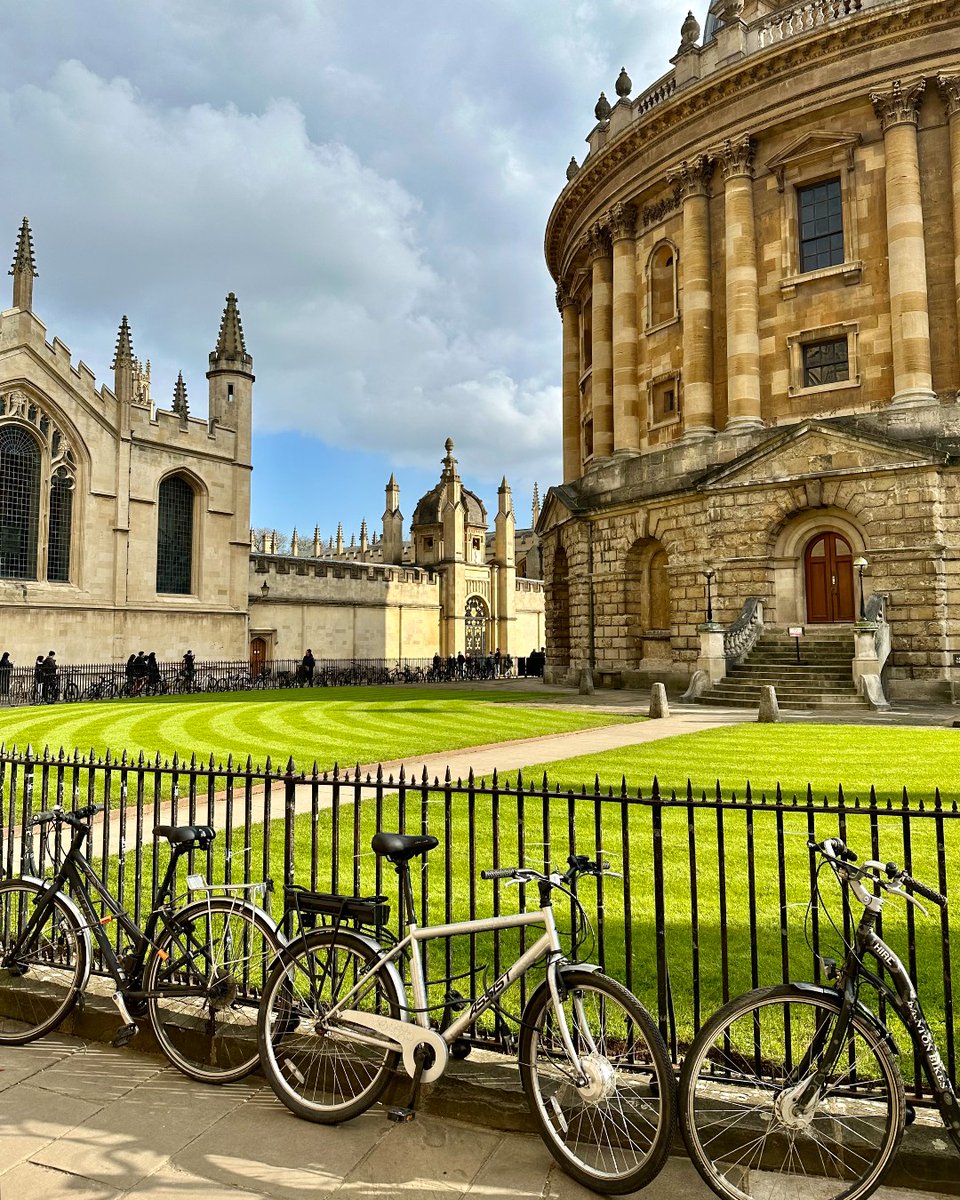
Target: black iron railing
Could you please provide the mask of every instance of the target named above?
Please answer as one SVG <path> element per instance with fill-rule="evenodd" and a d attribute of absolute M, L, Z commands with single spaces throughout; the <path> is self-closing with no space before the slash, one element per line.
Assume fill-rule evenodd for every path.
<path fill-rule="evenodd" d="M 311 686 L 318 687 L 399 684 L 403 683 L 454 682 L 505 677 L 517 672 L 518 660 L 483 655 L 459 661 L 455 658 L 410 658 L 316 659 L 312 673 L 297 659 L 278 659 L 260 664 L 233 660 L 197 661 L 191 671 L 179 663 L 158 663 L 156 669 L 131 669 L 125 664 L 58 664 L 55 672 L 45 671 L 39 666 L 16 666 L 8 671 L 0 670 L 0 706 L 21 706 L 30 704 L 137 698 L 148 696 Z"/>
<path fill-rule="evenodd" d="M 676 1061 L 701 1021 L 728 998 L 756 985 L 790 979 L 825 979 L 825 958 L 842 959 L 843 911 L 839 886 L 832 876 L 822 881 L 822 902 L 810 905 L 816 869 L 806 841 L 839 834 L 864 857 L 895 861 L 951 897 L 960 862 L 960 812 L 955 799 L 930 796 L 818 796 L 709 791 L 662 792 L 655 780 L 649 793 L 586 787 L 574 790 L 493 775 L 491 780 L 364 777 L 340 770 L 300 772 L 291 761 L 284 766 L 129 758 L 36 755 L 0 749 L 0 869 L 9 876 L 29 865 L 48 871 L 58 848 L 23 832 L 31 813 L 58 803 L 71 807 L 101 799 L 110 810 L 95 826 L 92 859 L 136 918 L 148 907 L 162 864 L 154 854 L 153 826 L 162 823 L 209 823 L 219 831 L 212 849 L 190 866 L 214 881 L 274 880 L 264 903 L 279 921 L 283 883 L 352 894 L 386 894 L 396 912 L 396 883 L 391 867 L 371 854 L 370 839 L 376 828 L 435 834 L 440 844 L 418 867 L 414 885 L 422 922 L 448 922 L 537 904 L 536 895 L 478 877 L 485 866 L 561 864 L 572 851 L 607 857 L 622 876 L 581 883 L 580 898 L 595 920 L 592 936 L 578 931 L 579 954 L 625 981 L 657 1014 Z M 889 904 L 883 934 L 909 966 L 953 1077 L 957 1077 L 951 942 L 960 930 L 950 909 L 927 916 Z M 518 952 L 523 930 L 461 939 L 463 945 L 434 943 L 428 970 L 431 981 L 458 977 L 455 987 L 471 998 Z M 557 904 L 559 923 L 572 934 L 573 905 Z M 479 1031 L 494 1044 L 503 1040 L 503 1023 Z M 506 1012 L 516 1015 L 526 997 L 522 994 L 506 1001 Z M 920 1097 L 924 1086 L 915 1063 L 914 1094 Z"/>

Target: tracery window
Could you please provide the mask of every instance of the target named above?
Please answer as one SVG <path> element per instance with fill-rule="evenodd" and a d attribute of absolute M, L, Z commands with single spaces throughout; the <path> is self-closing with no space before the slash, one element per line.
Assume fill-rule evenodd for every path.
<path fill-rule="evenodd" d="M 158 498 L 158 519 L 156 587 L 157 593 L 176 594 L 191 594 L 193 570 L 193 543 L 195 492 L 189 482 L 180 475 L 166 477 L 160 484 Z"/>
<path fill-rule="evenodd" d="M 21 391 L 0 395 L 0 578 L 69 582 L 76 471 L 76 460 L 67 438 L 40 404 Z"/>
<path fill-rule="evenodd" d="M 486 651 L 486 635 L 488 612 L 486 605 L 480 597 L 474 596 L 468 599 L 465 608 L 465 649 L 468 654 L 475 655 L 483 655 Z"/>

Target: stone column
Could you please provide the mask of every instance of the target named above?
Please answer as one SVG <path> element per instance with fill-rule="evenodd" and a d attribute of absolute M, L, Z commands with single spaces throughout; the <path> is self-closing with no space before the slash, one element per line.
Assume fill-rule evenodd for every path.
<path fill-rule="evenodd" d="M 556 298 L 562 321 L 562 430 L 563 482 L 567 483 L 580 478 L 583 472 L 580 451 L 580 342 L 579 305 L 562 282 L 557 288 Z"/>
<path fill-rule="evenodd" d="M 637 283 L 636 272 L 636 208 L 631 204 L 616 203 L 608 214 L 607 223 L 612 243 L 613 293 L 612 315 L 613 319 L 612 342 L 613 422 L 614 452 L 639 452 Z"/>
<path fill-rule="evenodd" d="M 716 433 L 714 407 L 712 274 L 709 209 L 710 183 L 716 161 L 712 156 L 702 154 L 691 160 L 682 162 L 677 170 L 668 172 L 666 180 L 680 188 L 683 219 L 682 268 L 682 416 L 685 439 L 694 441 Z"/>
<path fill-rule="evenodd" d="M 870 95 L 883 131 L 885 156 L 885 176 L 892 346 L 894 379 L 893 405 L 927 404 L 937 399 L 933 391 L 924 238 L 917 141 L 918 110 L 925 86 L 922 79 L 904 91 L 899 80 L 894 81 L 888 93 Z"/>
<path fill-rule="evenodd" d="M 960 339 L 960 76 L 949 77 L 939 74 L 937 81 L 947 109 L 950 137 L 953 216 L 955 279 L 955 294 L 957 313 L 957 332 Z"/>
<path fill-rule="evenodd" d="M 759 302 L 753 189 L 755 141 L 746 135 L 737 141 L 725 140 L 720 151 L 725 182 L 726 300 L 728 391 L 727 430 L 738 432 L 761 427 L 760 379 Z"/>
<path fill-rule="evenodd" d="M 588 252 L 592 267 L 592 372 L 593 462 L 609 458 L 613 452 L 613 363 L 612 340 L 612 259 L 610 242 L 606 231 L 597 223 L 588 234 Z"/>

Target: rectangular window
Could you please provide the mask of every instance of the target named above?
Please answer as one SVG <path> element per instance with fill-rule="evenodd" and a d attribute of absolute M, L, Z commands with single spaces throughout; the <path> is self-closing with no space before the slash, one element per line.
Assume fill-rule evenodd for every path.
<path fill-rule="evenodd" d="M 799 214 L 800 242 L 800 269 L 802 273 L 844 263 L 844 244 L 841 187 L 840 179 L 836 178 L 798 189 L 797 194 Z"/>
<path fill-rule="evenodd" d="M 802 346 L 803 387 L 807 388 L 816 387 L 843 382 L 849 380 L 848 341 L 846 337 L 811 343 Z"/>
<path fill-rule="evenodd" d="M 656 425 L 672 420 L 677 414 L 677 400 L 676 381 L 673 377 L 669 379 L 653 385 L 652 392 L 652 399 L 651 424 Z"/>

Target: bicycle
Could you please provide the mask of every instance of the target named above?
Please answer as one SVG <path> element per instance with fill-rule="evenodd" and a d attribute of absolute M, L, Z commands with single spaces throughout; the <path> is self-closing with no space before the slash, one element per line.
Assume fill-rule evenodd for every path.
<path fill-rule="evenodd" d="M 421 1084 L 438 1079 L 451 1057 L 464 1057 L 470 1046 L 463 1038 L 487 1010 L 497 1007 L 505 990 L 537 963 L 545 960 L 545 978 L 533 991 L 522 1013 L 518 1052 L 521 1080 L 536 1126 L 552 1155 L 574 1179 L 600 1192 L 621 1193 L 640 1188 L 658 1173 L 668 1154 L 675 1116 L 675 1086 L 668 1052 L 654 1020 L 632 993 L 591 964 L 566 961 L 554 919 L 551 892 L 564 891 L 587 928 L 586 916 L 570 887 L 579 876 L 607 874 L 609 864 L 572 855 L 563 875 L 516 867 L 482 871 L 481 878 L 537 885 L 541 907 L 529 912 L 420 927 L 416 920 L 409 863 L 439 845 L 435 837 L 378 832 L 371 841 L 374 853 L 392 862 L 400 879 L 401 912 L 405 914 L 407 934 L 386 946 L 356 925 L 384 926 L 390 912 L 386 899 L 300 894 L 298 905 L 335 921 L 293 939 L 275 964 L 265 986 L 258 1025 L 261 1064 L 274 1092 L 298 1117 L 332 1125 L 359 1115 L 380 1099 L 399 1061 L 412 1081 L 408 1104 L 388 1111 L 394 1121 L 414 1118 Z M 543 934 L 472 1003 L 455 993 L 448 994 L 439 1028 L 431 1024 L 421 942 L 527 926 L 543 926 Z M 405 957 L 409 970 L 412 1004 L 397 965 Z"/>
<path fill-rule="evenodd" d="M 111 981 L 111 997 L 124 1021 L 112 1043 L 121 1047 L 140 1031 L 135 1020 L 148 1014 L 162 1051 L 184 1074 L 203 1082 L 225 1083 L 241 1078 L 258 1066 L 255 1026 L 261 981 L 284 941 L 272 919 L 242 894 L 251 887 L 265 890 L 265 885 L 208 885 L 203 875 L 187 875 L 188 891 L 204 893 L 202 897 L 179 907 L 173 891 L 178 862 L 188 852 L 209 850 L 216 833 L 210 826 L 157 826 L 153 834 L 170 842 L 171 856 L 153 907 L 142 929 L 128 916 L 91 867 L 83 852 L 93 817 L 104 808 L 95 804 L 70 812 L 58 807 L 36 814 L 29 825 L 47 836 L 66 827 L 70 830 L 70 849 L 58 854 L 59 836 L 50 855 L 57 869 L 50 880 L 32 872 L 0 883 L 0 1045 L 22 1045 L 50 1033 L 67 1017 L 89 985 L 95 943 Z M 114 949 L 105 927 L 116 920 L 129 945 L 122 954 Z"/>
<path fill-rule="evenodd" d="M 887 892 L 925 909 L 910 892 L 944 908 L 947 899 L 894 864 L 868 860 L 857 866 L 857 858 L 838 837 L 808 846 L 821 857 L 814 892 L 819 899 L 819 873 L 827 864 L 865 908 L 841 965 L 823 958 L 832 987 L 796 982 L 763 987 L 727 1002 L 698 1032 L 685 1058 L 680 1079 L 680 1127 L 693 1163 L 707 1184 L 724 1200 L 745 1200 L 756 1195 L 863 1200 L 878 1187 L 897 1150 L 910 1115 L 894 1053 L 900 1053 L 887 1026 L 859 998 L 860 983 L 871 985 L 901 1019 L 923 1064 L 940 1114 L 955 1145 L 960 1149 L 960 1112 L 955 1094 L 906 967 L 875 930 Z M 865 965 L 864 954 L 870 954 L 890 976 L 892 986 Z M 840 928 L 847 928 L 849 898 L 843 888 L 844 921 Z"/>

